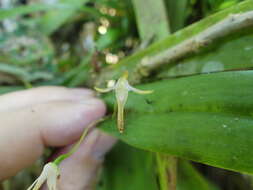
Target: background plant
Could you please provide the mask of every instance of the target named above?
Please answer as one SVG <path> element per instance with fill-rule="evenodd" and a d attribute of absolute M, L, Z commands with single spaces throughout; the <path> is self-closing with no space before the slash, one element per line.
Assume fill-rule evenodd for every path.
<path fill-rule="evenodd" d="M 122 136 L 117 132 L 114 119 L 106 120 L 100 127 L 110 133 L 117 136 L 122 140 L 107 157 L 97 189 L 101 190 L 124 189 L 176 189 L 188 190 L 203 189 L 251 189 L 253 166 L 251 149 L 253 142 L 251 137 L 252 131 L 252 70 L 252 25 L 228 33 L 195 51 L 164 64 L 147 73 L 143 72 L 141 64 L 144 59 L 148 62 L 193 37 L 202 33 L 232 14 L 243 14 L 253 10 L 253 1 L 225 0 L 210 0 L 206 1 L 190 0 L 175 1 L 171 0 L 127 0 L 123 1 L 109 0 L 78 0 L 38 1 L 34 0 L 20 1 L 1 1 L 0 22 L 0 92 L 5 93 L 33 86 L 48 85 L 62 85 L 70 87 L 81 86 L 93 87 L 95 85 L 104 86 L 108 80 L 119 78 L 124 70 L 129 70 L 130 84 L 140 84 L 141 89 L 154 89 L 155 93 L 148 95 L 144 98 L 131 94 L 126 107 L 126 131 Z M 43 163 L 43 158 L 32 168 L 22 172 L 12 179 L 3 183 L 2 189 L 26 189 L 38 174 Z M 107 102 L 111 114 L 115 100 L 112 93 L 101 97 Z M 49 155 L 51 150 L 45 152 L 45 158 Z M 223 169 L 210 167 L 215 166 Z"/>

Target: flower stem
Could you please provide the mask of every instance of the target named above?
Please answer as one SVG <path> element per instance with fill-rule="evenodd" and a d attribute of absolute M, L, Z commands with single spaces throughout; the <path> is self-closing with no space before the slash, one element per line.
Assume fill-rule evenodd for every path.
<path fill-rule="evenodd" d="M 60 156 L 55 159 L 53 163 L 57 165 L 58 166 L 61 162 L 75 153 L 84 139 L 87 135 L 90 129 L 95 125 L 104 120 L 103 118 L 101 119 L 99 119 L 89 124 L 88 127 L 85 128 L 80 138 L 76 144 L 72 147 L 68 153 L 60 155 Z"/>

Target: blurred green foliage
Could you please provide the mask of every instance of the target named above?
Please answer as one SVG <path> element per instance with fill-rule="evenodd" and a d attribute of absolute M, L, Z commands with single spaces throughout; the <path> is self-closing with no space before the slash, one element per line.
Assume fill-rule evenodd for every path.
<path fill-rule="evenodd" d="M 8 1 L 0 2 L 0 94 L 35 86 L 46 85 L 62 85 L 70 87 L 83 86 L 92 87 L 107 68 L 113 68 L 114 74 L 109 73 L 106 79 L 121 75 L 121 71 L 134 67 L 146 55 L 153 55 L 160 51 L 173 46 L 207 28 L 231 13 L 252 10 L 252 6 L 248 0 L 245 4 L 237 5 L 242 0 L 164 0 L 171 36 L 150 46 L 153 39 L 143 42 L 137 23 L 138 17 L 135 9 L 144 9 L 145 4 L 141 7 L 134 7 L 131 0 L 120 1 L 116 0 L 59 0 L 55 3 L 45 0 Z M 154 73 L 151 80 L 156 80 L 162 78 L 181 77 L 187 75 L 236 69 L 251 69 L 252 55 L 251 54 L 252 30 L 241 32 L 226 38 L 203 51 L 179 61 L 172 65 L 163 67 L 158 73 Z M 116 190 L 145 189 L 156 190 L 161 189 L 158 178 L 159 168 L 152 153 L 134 148 L 120 142 L 107 157 L 97 188 L 99 190 Z M 178 168 L 178 190 L 215 190 L 219 189 L 238 190 L 250 190 L 251 186 L 252 176 L 244 175 L 202 165 L 196 169 L 193 163 L 185 160 L 179 160 L 177 164 Z M 123 140 L 138 147 L 155 151 L 156 138 L 146 142 L 148 136 L 159 132 L 154 127 L 151 131 L 143 126 L 143 121 L 150 120 L 140 113 L 133 128 L 127 135 L 131 137 L 120 136 Z M 33 167 L 23 171 L 13 178 L 3 183 L 2 190 L 19 189 L 25 189 L 39 173 L 47 154 Z M 230 164 L 226 165 L 216 158 L 211 161 L 204 161 L 208 164 L 212 164 L 242 171 L 247 171 L 252 169 L 241 169 L 244 163 L 240 163 L 234 166 Z M 179 155 L 176 143 L 179 137 L 169 138 L 175 143 L 175 147 L 170 147 L 173 143 L 169 144 L 166 150 L 171 149 L 168 153 L 174 153 Z M 140 105 L 144 105 L 145 111 L 151 109 L 146 98 L 136 98 Z M 184 82 L 178 86 L 165 88 L 166 94 L 185 85 L 191 86 L 191 83 Z M 197 161 L 190 152 L 194 146 L 186 146 L 188 153 L 182 157 Z M 203 176 L 210 176 L 211 172 L 218 176 L 211 181 Z M 161 133 L 157 138 L 163 135 L 166 126 L 160 123 Z M 165 104 L 171 106 L 172 99 L 163 98 Z M 108 101 L 111 108 L 114 101 L 111 96 Z M 193 128 L 199 115 L 192 119 Z M 224 155 L 228 151 L 238 151 L 231 148 L 223 151 Z M 145 7 L 147 13 L 155 7 Z M 205 157 L 205 147 L 203 147 L 201 156 Z M 129 113 L 129 120 L 137 116 Z M 174 121 L 166 118 L 164 124 Z M 194 132 L 188 131 L 190 136 L 195 137 Z M 174 92 L 171 97 L 177 98 L 178 94 Z M 223 64 L 214 64 L 210 66 L 210 62 L 218 62 Z M 114 129 L 110 128 L 113 124 L 107 130 L 113 133 Z M 218 155 L 210 151 L 207 155 Z M 151 24 L 147 21 L 142 21 L 145 25 Z M 211 130 L 211 120 L 207 128 Z M 250 158 L 245 158 L 245 163 L 249 162 Z M 187 131 L 187 127 L 178 123 Z M 159 15 L 159 10 L 152 10 Z M 130 103 L 128 106 L 137 108 Z M 184 81 L 191 81 L 187 77 Z M 195 85 L 202 83 L 195 81 Z M 188 101 L 195 101 L 196 97 Z M 250 100 L 245 101 L 245 106 Z M 195 109 L 191 104 L 190 109 Z M 228 138 L 223 132 L 224 138 Z M 207 17 L 216 13 L 215 16 Z M 156 27 L 151 25 L 151 29 Z M 139 127 L 135 126 L 139 122 Z"/>

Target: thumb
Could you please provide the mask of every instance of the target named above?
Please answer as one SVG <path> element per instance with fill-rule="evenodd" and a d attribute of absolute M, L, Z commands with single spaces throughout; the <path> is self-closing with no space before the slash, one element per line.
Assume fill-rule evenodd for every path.
<path fill-rule="evenodd" d="M 0 149 L 1 153 L 0 162 L 0 180 L 4 179 L 16 174 L 20 170 L 32 164 L 43 152 L 44 146 L 64 146 L 72 143 L 78 139 L 84 128 L 86 126 L 93 121 L 103 116 L 105 112 L 105 106 L 101 101 L 95 98 L 86 98 L 85 99 L 76 101 L 71 100 L 55 101 L 50 101 L 48 102 L 30 106 L 12 111 L 4 112 L 0 113 L 0 121 L 1 125 L 0 130 Z"/>

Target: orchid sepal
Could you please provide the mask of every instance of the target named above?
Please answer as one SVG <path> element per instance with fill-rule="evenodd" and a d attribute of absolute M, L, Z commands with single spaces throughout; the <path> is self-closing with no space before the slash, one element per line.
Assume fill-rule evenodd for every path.
<path fill-rule="evenodd" d="M 153 90 L 142 90 L 135 88 L 129 84 L 128 79 L 127 81 L 128 76 L 128 72 L 127 71 L 117 80 L 116 84 L 113 85 L 107 88 L 103 89 L 95 87 L 94 87 L 96 91 L 103 93 L 110 92 L 108 91 L 115 90 L 116 99 L 117 103 L 117 126 L 120 133 L 123 133 L 124 131 L 124 108 L 127 101 L 129 91 L 132 91 L 139 94 L 148 94 L 153 93 Z"/>
<path fill-rule="evenodd" d="M 111 87 L 103 89 L 102 88 L 94 87 L 95 90 L 101 93 L 106 93 L 111 91 L 114 90 L 114 87 Z"/>
<path fill-rule="evenodd" d="M 27 190 L 39 190 L 44 183 L 47 182 L 48 190 L 57 190 L 56 186 L 57 184 L 58 178 L 60 175 L 59 169 L 57 165 L 52 162 L 49 162 L 49 163 L 45 165 L 43 169 L 41 174 Z"/>

